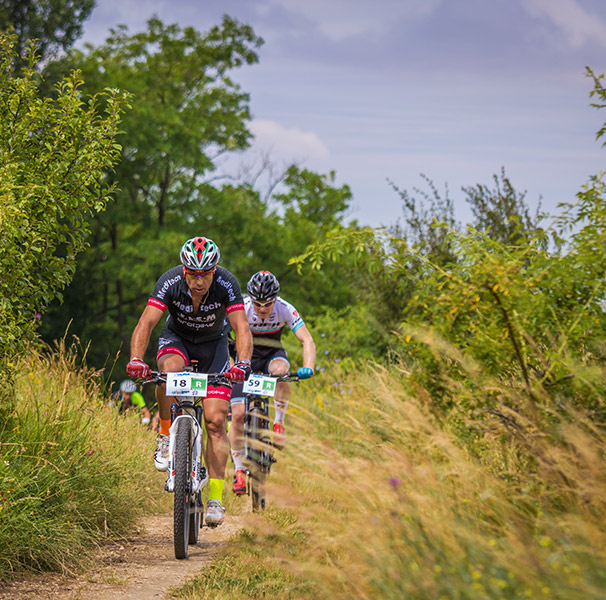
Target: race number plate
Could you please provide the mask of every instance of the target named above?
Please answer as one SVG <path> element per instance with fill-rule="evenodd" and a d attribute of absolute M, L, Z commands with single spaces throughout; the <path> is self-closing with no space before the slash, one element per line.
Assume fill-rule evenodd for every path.
<path fill-rule="evenodd" d="M 251 375 L 244 384 L 243 391 L 246 394 L 253 394 L 274 397 L 277 379 L 278 378 L 260 375 Z"/>
<path fill-rule="evenodd" d="M 168 373 L 166 384 L 166 396 L 199 396 L 203 397 L 207 395 L 207 374 L 185 372 L 183 373 Z"/>

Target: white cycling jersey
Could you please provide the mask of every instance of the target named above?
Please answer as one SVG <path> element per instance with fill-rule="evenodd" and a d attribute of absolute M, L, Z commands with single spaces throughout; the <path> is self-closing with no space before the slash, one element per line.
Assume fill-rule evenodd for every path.
<path fill-rule="evenodd" d="M 246 295 L 244 298 L 244 308 L 253 337 L 253 341 L 255 345 L 263 345 L 263 339 L 275 339 L 280 340 L 284 328 L 287 324 L 293 332 L 300 328 L 305 323 L 294 306 L 279 296 L 276 299 L 271 313 L 265 319 L 261 319 L 255 311 L 250 296 Z"/>

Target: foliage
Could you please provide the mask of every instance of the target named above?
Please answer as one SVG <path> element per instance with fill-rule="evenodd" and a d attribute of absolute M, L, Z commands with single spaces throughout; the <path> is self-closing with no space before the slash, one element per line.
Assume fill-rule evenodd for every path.
<path fill-rule="evenodd" d="M 107 90 L 87 100 L 82 95 L 82 79 L 77 71 L 57 84 L 57 100 L 44 100 L 37 97 L 34 68 L 36 59 L 32 50 L 22 77 L 15 77 L 11 67 L 15 58 L 15 38 L 2 35 L 0 39 L 2 53 L 0 71 L 0 225 L 2 232 L 0 243 L 0 356 L 6 356 L 20 351 L 26 341 L 33 338 L 38 319 L 48 305 L 70 281 L 75 269 L 76 255 L 87 247 L 87 221 L 90 215 L 103 210 L 113 187 L 108 185 L 103 175 L 111 169 L 121 149 L 114 141 L 127 95 L 113 90 Z M 102 96 L 105 107 L 105 115 L 97 108 Z"/>
<path fill-rule="evenodd" d="M 603 340 L 606 333 L 606 321 L 603 309 L 606 285 L 604 184 L 600 178 L 595 178 L 579 195 L 579 202 L 554 222 L 555 238 L 560 240 L 566 230 L 575 230 L 564 253 L 563 249 L 548 250 L 547 238 L 552 232 L 539 227 L 531 234 L 530 230 L 506 243 L 470 227 L 463 233 L 446 229 L 446 243 L 457 259 L 444 265 L 420 254 L 404 240 L 371 231 L 336 230 L 320 244 L 311 245 L 293 261 L 298 267 L 304 262 L 319 268 L 328 260 L 336 260 L 344 254 L 354 254 L 366 273 L 380 273 L 384 281 L 391 282 L 393 330 L 398 333 L 389 341 L 385 356 L 401 355 L 409 362 L 413 379 L 432 391 L 435 401 L 450 407 L 462 390 L 452 382 L 463 382 L 474 403 L 484 406 L 492 402 L 490 396 L 479 393 L 484 384 L 477 378 L 476 365 L 492 376 L 499 376 L 514 388 L 521 386 L 532 399 L 546 393 L 553 399 L 565 396 L 588 409 L 595 409 L 600 405 L 605 386 L 589 370 L 602 365 L 604 357 Z M 338 336 L 348 340 L 352 353 L 356 352 L 354 318 L 340 330 Z M 570 363 L 585 365 L 588 370 L 572 375 Z M 346 314 L 360 319 L 360 313 L 350 309 Z M 360 339 L 372 339 L 373 335 L 367 332 Z M 382 331 L 381 326 L 374 326 L 375 335 Z M 380 309 L 373 306 L 373 314 L 381 314 Z M 340 342 L 333 342 L 331 350 L 337 349 Z"/>
<path fill-rule="evenodd" d="M 16 34 L 15 46 L 17 59 L 17 64 L 25 63 L 28 45 L 28 41 L 35 40 L 36 50 L 42 61 L 54 56 L 61 50 L 67 50 L 82 34 L 82 25 L 89 17 L 95 5 L 95 0 L 0 0 L 0 31 L 6 31 L 12 28 Z"/>
<path fill-rule="evenodd" d="M 599 109 L 606 108 L 606 89 L 603 82 L 606 77 L 605 73 L 597 75 L 590 67 L 586 67 L 586 76 L 592 80 L 593 88 L 589 96 L 596 99 L 591 104 L 592 107 Z M 598 131 L 596 134 L 596 139 L 602 139 L 606 134 L 606 122 Z M 606 141 L 602 144 L 605 145 Z"/>

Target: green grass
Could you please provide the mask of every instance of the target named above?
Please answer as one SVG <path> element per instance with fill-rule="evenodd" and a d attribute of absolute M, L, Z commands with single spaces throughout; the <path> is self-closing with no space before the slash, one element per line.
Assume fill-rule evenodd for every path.
<path fill-rule="evenodd" d="M 25 570 L 73 571 L 85 563 L 91 547 L 106 539 L 123 536 L 133 531 L 139 518 L 152 511 L 165 507 L 161 480 L 150 466 L 150 456 L 154 435 L 139 425 L 136 416 L 119 416 L 102 396 L 98 379 L 94 373 L 80 367 L 68 352 L 62 350 L 46 357 L 34 352 L 16 362 L 16 402 L 0 428 L 0 579 Z"/>

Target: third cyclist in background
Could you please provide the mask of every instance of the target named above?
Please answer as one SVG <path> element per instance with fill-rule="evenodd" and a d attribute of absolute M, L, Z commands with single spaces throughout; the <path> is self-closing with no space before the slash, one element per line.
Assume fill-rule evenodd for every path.
<path fill-rule="evenodd" d="M 303 347 L 303 366 L 298 369 L 297 376 L 302 379 L 311 377 L 314 371 L 316 348 L 311 334 L 294 306 L 278 296 L 280 285 L 276 277 L 270 271 L 259 271 L 252 276 L 247 284 L 248 296 L 244 297 L 245 311 L 253 338 L 252 371 L 256 373 L 265 373 L 276 376 L 289 372 L 290 365 L 286 350 L 282 347 L 281 338 L 284 328 L 287 324 Z M 233 386 L 231 397 L 232 420 L 229 435 L 235 471 L 233 486 L 234 493 L 239 495 L 246 493 L 246 486 L 244 466 L 244 421 L 245 413 L 243 384 L 237 383 Z M 275 416 L 273 425 L 274 445 L 279 449 L 283 448 L 285 442 L 284 419 L 289 399 L 289 384 L 285 382 L 278 382 L 274 399 Z"/>

